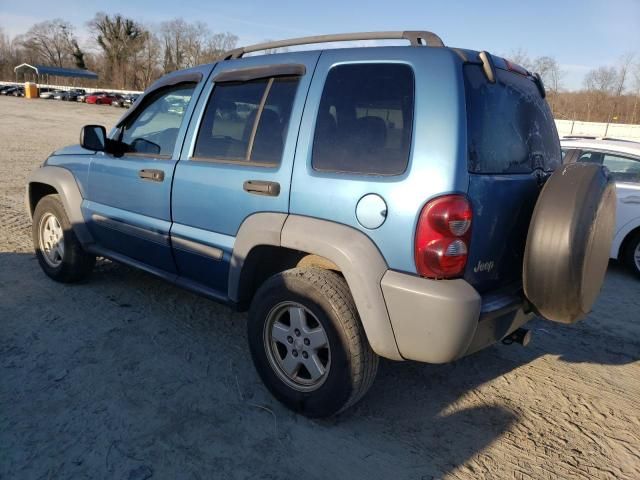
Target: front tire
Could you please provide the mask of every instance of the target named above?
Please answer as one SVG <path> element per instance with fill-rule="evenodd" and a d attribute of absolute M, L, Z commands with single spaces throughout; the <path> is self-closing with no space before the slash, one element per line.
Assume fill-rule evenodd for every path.
<path fill-rule="evenodd" d="M 622 255 L 622 259 L 625 265 L 640 278 L 640 231 L 636 231 L 625 243 L 625 247 Z"/>
<path fill-rule="evenodd" d="M 83 280 L 89 276 L 95 264 L 96 258 L 84 251 L 72 228 L 64 207 L 58 195 L 49 195 L 42 198 L 36 206 L 33 217 L 32 235 L 35 252 L 42 270 L 51 278 L 56 281 L 66 283 L 71 283 Z"/>
<path fill-rule="evenodd" d="M 373 383 L 378 365 L 378 358 L 369 345 L 345 280 L 335 272 L 314 268 L 295 268 L 272 276 L 260 288 L 254 298 L 249 312 L 248 333 L 249 345 L 256 369 L 266 386 L 276 398 L 289 408 L 308 417 L 327 417 L 343 411 L 361 399 Z"/>

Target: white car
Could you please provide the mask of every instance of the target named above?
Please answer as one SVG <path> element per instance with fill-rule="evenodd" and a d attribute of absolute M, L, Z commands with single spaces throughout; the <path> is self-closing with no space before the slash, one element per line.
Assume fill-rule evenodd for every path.
<path fill-rule="evenodd" d="M 591 137 L 564 137 L 561 142 L 564 163 L 581 162 L 597 163 L 607 167 L 616 183 L 617 197 L 616 228 L 610 257 L 621 261 L 631 268 L 640 277 L 640 142 L 637 142 L 607 138 L 600 139 Z"/>
<path fill-rule="evenodd" d="M 40 99 L 53 99 L 55 95 L 57 95 L 63 93 L 63 91 L 61 90 L 48 90 L 39 94 Z"/>

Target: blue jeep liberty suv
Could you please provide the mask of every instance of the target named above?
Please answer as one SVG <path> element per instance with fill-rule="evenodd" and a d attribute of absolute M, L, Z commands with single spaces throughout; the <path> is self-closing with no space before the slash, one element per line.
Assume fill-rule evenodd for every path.
<path fill-rule="evenodd" d="M 33 220 L 34 249 L 44 272 L 54 280 L 71 283 L 88 277 L 97 256 L 132 265 L 213 299 L 249 311 L 248 344 L 258 373 L 275 397 L 294 410 L 315 418 L 335 414 L 356 403 L 372 385 L 380 357 L 435 363 L 450 362 L 506 338 L 522 338 L 523 325 L 535 315 L 570 324 L 588 313 L 604 280 L 613 225 L 616 192 L 604 168 L 589 164 L 562 166 L 559 140 L 540 76 L 490 53 L 448 47 L 432 32 L 403 31 L 319 36 L 261 44 L 229 51 L 214 63 L 168 74 L 153 84 L 132 106 L 108 135 L 101 125 L 83 127 L 79 144 L 55 151 L 28 179 L 26 203 Z M 245 56 L 253 52 L 328 41 L 405 39 L 410 45 L 314 50 Z"/>

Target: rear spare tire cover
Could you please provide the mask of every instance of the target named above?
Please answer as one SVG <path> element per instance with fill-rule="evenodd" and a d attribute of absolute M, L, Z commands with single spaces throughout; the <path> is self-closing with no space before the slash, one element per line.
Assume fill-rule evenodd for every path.
<path fill-rule="evenodd" d="M 528 232 L 523 265 L 523 286 L 526 297 L 540 315 L 550 320 L 565 323 L 573 323 L 590 311 L 604 281 L 614 231 L 616 199 L 614 183 L 610 181 L 607 171 L 600 165 L 584 163 L 565 164 L 549 178 L 541 192 L 535 207 Z"/>

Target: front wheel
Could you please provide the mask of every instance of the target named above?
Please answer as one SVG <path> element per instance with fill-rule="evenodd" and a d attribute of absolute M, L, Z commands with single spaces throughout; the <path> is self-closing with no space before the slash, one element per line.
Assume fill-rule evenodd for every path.
<path fill-rule="evenodd" d="M 640 277 L 640 230 L 630 237 L 626 244 L 622 255 L 622 259 L 626 266 L 633 272 Z"/>
<path fill-rule="evenodd" d="M 335 272 L 314 268 L 297 268 L 274 275 L 263 284 L 254 297 L 249 313 L 248 340 L 255 367 L 266 386 L 277 399 L 291 409 L 310 417 L 327 417 L 341 412 L 361 399 L 373 383 L 377 369 L 378 358 L 369 346 L 354 303 L 345 280 Z"/>
<path fill-rule="evenodd" d="M 71 283 L 85 279 L 91 272 L 97 259 L 84 251 L 72 228 L 64 207 L 58 195 L 49 195 L 42 198 L 36 206 L 33 217 L 32 233 L 36 256 L 43 271 L 54 280 L 65 283 Z"/>

